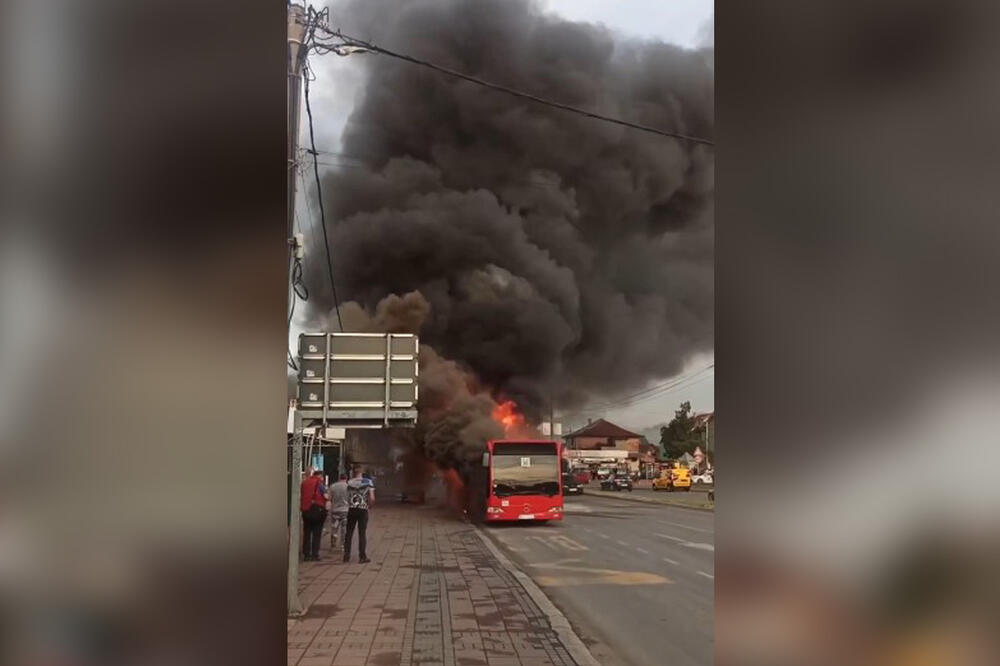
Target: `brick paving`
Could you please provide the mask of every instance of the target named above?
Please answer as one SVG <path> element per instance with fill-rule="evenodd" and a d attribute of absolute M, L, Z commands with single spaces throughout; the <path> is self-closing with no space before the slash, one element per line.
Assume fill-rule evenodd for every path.
<path fill-rule="evenodd" d="M 368 532 L 369 564 L 357 564 L 356 547 L 352 564 L 342 564 L 340 553 L 329 553 L 329 542 L 324 538 L 324 562 L 300 564 L 300 596 L 308 611 L 304 617 L 288 623 L 288 666 L 571 666 L 575 664 L 545 616 L 513 576 L 487 550 L 471 525 L 460 521 L 439 508 L 429 506 L 383 505 L 373 510 Z"/>

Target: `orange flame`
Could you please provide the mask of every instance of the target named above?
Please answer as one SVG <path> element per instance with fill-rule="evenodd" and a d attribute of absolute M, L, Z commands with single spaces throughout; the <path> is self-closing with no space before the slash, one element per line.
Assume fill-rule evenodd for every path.
<path fill-rule="evenodd" d="M 456 470 L 452 469 L 443 469 L 440 473 L 447 491 L 447 503 L 450 508 L 457 510 L 463 510 L 465 505 L 465 487 L 461 479 Z"/>
<path fill-rule="evenodd" d="M 492 411 L 492 418 L 504 427 L 505 434 L 509 435 L 516 430 L 521 429 L 525 426 L 525 417 L 517 411 L 517 404 L 509 399 L 498 404 Z"/>

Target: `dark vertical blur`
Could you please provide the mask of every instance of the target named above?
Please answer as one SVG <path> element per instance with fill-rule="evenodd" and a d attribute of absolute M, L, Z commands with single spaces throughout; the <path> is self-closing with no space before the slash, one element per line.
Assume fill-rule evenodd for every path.
<path fill-rule="evenodd" d="M 287 251 L 285 217 L 285 6 L 279 2 L 14 0 L 2 9 L 3 58 L 3 217 L 0 266 L 0 662 L 16 664 L 281 664 L 285 657 L 285 295 Z"/>
<path fill-rule="evenodd" d="M 958 1 L 793 2 L 717 2 L 717 312 L 719 519 L 716 656 L 719 664 L 997 663 L 1000 604 L 995 574 L 1000 532 L 999 450 L 1000 360 L 1000 227 L 997 223 L 1000 147 L 996 3 Z"/>

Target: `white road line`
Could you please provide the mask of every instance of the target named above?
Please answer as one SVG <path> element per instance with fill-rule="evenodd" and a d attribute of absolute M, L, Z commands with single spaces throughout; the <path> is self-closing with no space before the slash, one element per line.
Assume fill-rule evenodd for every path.
<path fill-rule="evenodd" d="M 698 542 L 691 542 L 674 536 L 658 533 L 653 534 L 657 536 L 675 541 L 681 544 L 682 546 L 695 549 L 714 552 L 714 546 L 713 544 Z"/>
<path fill-rule="evenodd" d="M 686 539 L 679 538 L 669 535 L 659 533 L 655 533 L 654 535 L 660 537 L 675 541 L 682 543 L 687 543 Z"/>
<path fill-rule="evenodd" d="M 663 524 L 670 525 L 687 529 L 694 531 L 706 533 L 712 533 L 715 531 L 712 530 L 694 527 L 669 521 L 660 520 L 656 522 Z"/>
<path fill-rule="evenodd" d="M 680 564 L 676 561 L 666 557 L 661 558 L 666 562 L 675 565 Z"/>
<path fill-rule="evenodd" d="M 610 539 L 610 536 L 602 533 L 598 533 L 598 536 L 605 539 Z"/>
<path fill-rule="evenodd" d="M 696 572 L 700 575 L 710 579 L 714 579 L 714 575 L 709 574 L 701 571 Z"/>
<path fill-rule="evenodd" d="M 617 540 L 617 543 L 622 546 L 627 547 L 630 545 L 626 542 L 621 540 Z"/>
<path fill-rule="evenodd" d="M 641 553 L 649 555 L 649 551 L 644 549 L 640 547 L 637 547 L 636 550 Z"/>

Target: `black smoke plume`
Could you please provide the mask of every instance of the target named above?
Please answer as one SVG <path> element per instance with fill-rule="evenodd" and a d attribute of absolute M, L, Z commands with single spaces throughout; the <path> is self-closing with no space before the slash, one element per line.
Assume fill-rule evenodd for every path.
<path fill-rule="evenodd" d="M 531 419 L 539 420 L 553 396 L 559 409 L 576 405 L 592 396 L 613 394 L 679 372 L 686 358 L 713 345 L 713 149 L 597 121 L 509 96 L 378 54 L 349 56 L 364 73 L 365 82 L 343 136 L 342 151 L 356 162 L 352 167 L 328 172 L 323 183 L 339 296 L 372 313 L 385 298 L 418 291 L 428 308 L 414 301 L 423 342 L 436 350 L 434 361 L 475 377 L 491 394 L 513 398 Z M 707 52 L 623 38 L 600 26 L 570 22 L 545 13 L 529 0 L 364 0 L 334 5 L 331 22 L 344 32 L 476 76 L 557 101 L 668 130 L 709 138 L 713 135 L 713 73 Z M 475 419 L 462 419 L 446 409 L 447 418 L 423 425 L 426 437 L 459 440 L 482 437 Z M 308 274 L 318 321 L 327 319 L 332 303 L 322 262 L 311 262 Z M 482 414 L 489 407 L 473 392 L 450 403 L 469 402 L 458 412 Z"/>

